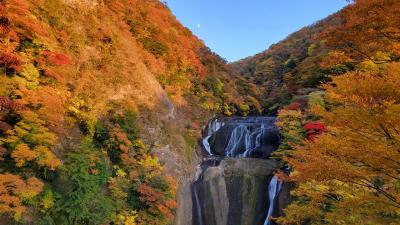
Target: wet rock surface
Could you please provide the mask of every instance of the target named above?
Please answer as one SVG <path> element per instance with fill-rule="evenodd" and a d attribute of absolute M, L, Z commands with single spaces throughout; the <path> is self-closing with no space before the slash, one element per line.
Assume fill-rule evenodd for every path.
<path fill-rule="evenodd" d="M 192 185 L 192 198 L 193 206 L 192 210 L 193 220 L 193 225 L 260 225 L 264 224 L 269 205 L 267 188 L 273 173 L 278 167 L 278 162 L 271 160 L 266 160 L 247 158 L 226 158 L 221 161 L 219 165 L 215 166 L 207 166 L 203 171 L 199 178 Z M 211 165 L 207 160 L 204 163 Z"/>

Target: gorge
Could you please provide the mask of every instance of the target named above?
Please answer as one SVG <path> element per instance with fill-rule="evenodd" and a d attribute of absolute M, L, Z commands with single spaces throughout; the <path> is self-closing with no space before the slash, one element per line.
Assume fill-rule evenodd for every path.
<path fill-rule="evenodd" d="M 400 18 L 400 0 L 341 0 L 348 6 L 324 19 L 297 31 L 258 54 L 230 63 L 214 52 L 173 14 L 166 1 L 155 0 L 0 0 L 0 225 L 204 225 L 339 224 L 360 225 L 400 224 Z M 228 11 L 227 6 L 235 5 L 226 0 L 221 12 L 233 15 L 241 21 L 246 17 Z M 248 29 L 259 28 L 253 22 L 269 23 L 278 21 L 264 19 L 243 23 Z M 292 3 L 285 5 L 279 1 L 278 7 L 297 9 Z M 282 165 L 292 168 L 288 177 L 282 172 Z M 312 7 L 305 7 L 312 16 L 316 10 Z M 239 46 L 227 44 L 230 49 L 237 51 Z M 240 8 L 241 12 L 256 13 Z M 211 17 L 208 11 L 201 16 Z M 224 1 L 210 1 L 213 5 Z"/>

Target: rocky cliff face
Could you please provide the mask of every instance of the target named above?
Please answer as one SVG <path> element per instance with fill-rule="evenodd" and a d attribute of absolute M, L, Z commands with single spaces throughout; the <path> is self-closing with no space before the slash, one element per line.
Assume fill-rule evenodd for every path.
<path fill-rule="evenodd" d="M 178 214 L 177 225 L 239 225 L 261 225 L 265 222 L 268 210 L 270 204 L 268 196 L 268 186 L 273 176 L 273 172 L 279 168 L 277 162 L 273 160 L 266 160 L 246 158 L 237 159 L 233 158 L 211 158 L 204 161 L 200 167 L 198 178 L 192 185 L 186 185 L 182 190 L 180 197 L 180 210 Z M 289 200 L 287 197 L 288 184 L 285 184 L 275 204 L 273 216 L 281 213 L 281 209 L 286 206 Z"/>

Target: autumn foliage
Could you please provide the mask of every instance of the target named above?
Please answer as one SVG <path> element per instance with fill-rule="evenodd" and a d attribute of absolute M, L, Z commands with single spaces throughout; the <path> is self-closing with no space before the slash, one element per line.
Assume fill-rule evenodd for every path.
<path fill-rule="evenodd" d="M 129 218 L 125 215 L 135 212 L 135 221 L 139 224 L 168 224 L 173 221 L 175 212 L 177 205 L 175 198 L 177 185 L 173 178 L 163 176 L 163 169 L 159 162 L 157 157 L 148 152 L 141 140 L 137 138 L 138 130 L 133 127 L 135 122 L 135 114 L 129 111 L 124 113 L 117 113 L 99 123 L 96 127 L 95 139 L 99 146 L 106 150 L 111 161 L 115 163 L 114 170 L 115 176 L 109 178 L 108 182 L 110 191 L 117 202 L 118 217 Z"/>
<path fill-rule="evenodd" d="M 3 52 L 1 53 L 0 54 L 0 65 L 4 66 L 6 68 L 15 70 L 19 70 L 21 67 L 22 62 L 21 61 L 18 57 L 17 55 L 11 53 Z"/>
<path fill-rule="evenodd" d="M 301 103 L 297 102 L 294 102 L 285 107 L 287 110 L 300 110 L 302 107 Z"/>
<path fill-rule="evenodd" d="M 335 48 L 335 50 L 345 53 L 346 57 L 350 58 L 358 63 L 361 60 L 371 60 L 377 63 L 387 62 L 391 59 L 376 57 L 376 52 L 383 52 L 388 58 L 400 56 L 400 47 L 399 43 L 400 33 L 400 23 L 398 16 L 400 13 L 400 2 L 396 0 L 381 1 L 383 0 L 357 0 L 342 11 L 338 17 L 341 22 L 329 27 L 323 32 L 322 37 L 327 39 L 329 45 Z"/>
<path fill-rule="evenodd" d="M 8 97 L 0 97 L 0 111 L 10 110 L 13 111 L 18 111 L 26 109 L 26 108 L 27 107 L 22 104 L 17 102 L 17 101 L 9 99 Z"/>
<path fill-rule="evenodd" d="M 321 107 L 316 107 L 312 109 L 315 114 L 322 118 L 323 122 L 329 125 L 329 129 L 317 138 L 296 147 L 292 157 L 286 159 L 295 171 L 290 177 L 299 183 L 299 187 L 294 191 L 294 195 L 298 196 L 298 200 L 286 210 L 289 215 L 281 220 L 285 225 L 302 221 L 312 221 L 312 223 L 320 223 L 324 221 L 333 221 L 339 219 L 348 224 L 361 224 L 366 218 L 376 224 L 384 224 L 396 221 L 400 218 L 398 208 L 400 195 L 396 186 L 399 174 L 397 168 L 400 155 L 397 150 L 398 146 L 399 102 L 400 98 L 397 91 L 400 79 L 400 68 L 398 63 L 391 63 L 379 74 L 368 72 L 354 72 L 333 78 L 332 83 L 325 85 L 327 103 L 335 107 L 328 110 Z M 314 131 L 318 128 L 325 129 L 318 122 L 304 127 Z M 349 207 L 355 210 L 348 211 Z"/>
<path fill-rule="evenodd" d="M 265 96 L 262 102 L 266 107 L 266 111 L 274 113 L 290 104 L 295 96 L 307 95 L 311 88 L 318 88 L 321 83 L 329 82 L 330 78 L 357 69 L 369 70 L 376 69 L 379 64 L 397 61 L 400 55 L 399 48 L 400 26 L 399 22 L 400 2 L 396 0 L 358 0 L 349 2 L 349 4 L 340 11 L 310 26 L 304 28 L 290 35 L 285 39 L 259 54 L 242 60 L 233 64 L 232 69 L 254 83 L 260 86 Z"/>
<path fill-rule="evenodd" d="M 51 52 L 51 51 L 46 50 L 41 52 L 41 55 L 47 63 L 50 63 L 51 65 L 58 66 L 67 65 L 71 63 L 69 58 L 64 54 L 55 52 Z"/>
<path fill-rule="evenodd" d="M 327 131 L 325 125 L 320 122 L 311 122 L 304 125 L 304 126 L 305 131 L 306 129 L 307 139 L 311 141 L 315 140 L 316 137 L 322 134 Z"/>
<path fill-rule="evenodd" d="M 171 224 L 176 208 L 176 182 L 166 175 L 158 159 L 139 137 L 149 135 L 137 129 L 135 112 L 142 119 L 153 114 L 162 129 L 168 129 L 168 122 L 159 118 L 172 111 L 167 117 L 173 118 L 175 109 L 183 121 L 178 136 L 196 123 L 195 129 L 200 130 L 200 121 L 215 113 L 224 114 L 228 116 L 278 112 L 278 123 L 284 139 L 278 154 L 294 169 L 290 178 L 300 184 L 294 192 L 297 200 L 287 209 L 287 217 L 279 221 L 284 224 L 301 223 L 327 224 L 331 223 L 362 224 L 366 221 L 377 224 L 398 223 L 399 213 L 398 173 L 399 87 L 399 0 L 356 0 L 341 12 L 296 33 L 264 53 L 229 66 L 176 20 L 164 3 L 155 0 L 63 1 L 4 0 L 0 3 L 0 214 L 17 223 L 64 224 Z M 168 144 L 175 145 L 180 139 L 174 136 Z M 330 83 L 321 87 L 320 83 Z"/>
<path fill-rule="evenodd" d="M 293 98 L 308 99 L 307 107 L 302 107 L 300 111 L 293 107 L 288 107 L 278 113 L 278 125 L 281 129 L 284 138 L 283 143 L 276 155 L 287 162 L 293 170 L 287 180 L 296 182 L 297 186 L 292 192 L 295 201 L 285 210 L 285 215 L 276 221 L 280 224 L 396 224 L 400 222 L 400 193 L 398 188 L 399 174 L 399 111 L 400 98 L 398 88 L 400 84 L 399 45 L 399 1 L 361 0 L 354 1 L 337 14 L 319 23 L 315 27 L 324 27 L 323 32 L 316 32 L 312 39 L 314 41 L 323 40 L 308 49 L 308 57 L 298 63 L 297 69 L 302 69 L 307 62 L 310 69 L 317 66 L 327 79 L 313 92 L 303 89 L 294 94 Z M 314 57 L 313 65 L 307 58 Z M 289 74 L 295 78 L 298 71 Z"/>
<path fill-rule="evenodd" d="M 237 83 L 228 72 L 225 60 L 210 50 L 172 15 L 166 4 L 156 0 L 72 1 L 57 0 L 51 1 L 17 0 L 0 1 L 0 162 L 0 172 L 7 174 L 16 174 L 23 182 L 26 177 L 35 177 L 44 184 L 43 191 L 34 198 L 22 199 L 18 204 L 18 216 L 13 212 L 0 212 L 9 223 L 68 224 L 169 224 L 173 221 L 177 204 L 175 199 L 177 183 L 166 175 L 158 159 L 138 137 L 148 135 L 138 130 L 135 124 L 135 117 L 128 113 L 132 111 L 144 115 L 141 122 L 149 122 L 168 128 L 175 114 L 179 113 L 183 123 L 173 124 L 173 130 L 164 132 L 177 134 L 156 141 L 170 145 L 174 149 L 191 152 L 195 147 L 195 139 L 200 133 L 200 123 L 211 114 L 242 115 L 257 114 L 262 112 L 258 87 L 241 78 Z M 183 137 L 188 132 L 195 134 L 189 138 Z M 195 131 L 191 129 L 192 122 L 197 125 Z"/>
<path fill-rule="evenodd" d="M 7 173 L 5 174 L 0 174 L 0 213 L 5 214 L 12 216 L 16 220 L 20 220 L 22 216 L 22 213 L 26 211 L 26 207 L 22 202 L 33 198 L 41 192 L 43 188 L 43 183 L 38 179 L 33 177 L 23 180 L 20 176 Z"/>

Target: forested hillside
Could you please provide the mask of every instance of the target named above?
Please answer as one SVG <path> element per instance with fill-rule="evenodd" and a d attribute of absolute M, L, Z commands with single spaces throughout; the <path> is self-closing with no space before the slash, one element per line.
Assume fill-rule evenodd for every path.
<path fill-rule="evenodd" d="M 238 74 L 262 88 L 263 98 L 262 103 L 266 113 L 275 114 L 278 109 L 290 103 L 293 96 L 308 91 L 307 88 L 314 88 L 318 86 L 319 82 L 327 79 L 329 71 L 322 69 L 319 64 L 323 57 L 328 53 L 328 49 L 325 43 L 321 43 L 320 35 L 325 31 L 325 26 L 332 26 L 337 20 L 338 15 L 334 15 L 311 26 L 302 29 L 292 34 L 282 41 L 273 45 L 267 50 L 254 56 L 243 59 L 230 65 L 233 74 Z"/>
<path fill-rule="evenodd" d="M 245 85 L 248 94 L 244 95 L 227 73 L 225 61 L 211 51 L 187 29 L 180 24 L 163 3 L 155 0 L 89 0 L 85 1 L 65 0 L 5 0 L 0 3 L 0 224 L 170 224 L 173 220 L 177 205 L 175 195 L 178 182 L 168 175 L 184 174 L 189 170 L 201 129 L 200 123 L 216 113 L 223 113 L 227 115 L 257 113 L 261 110 L 257 99 L 258 89 L 251 84 Z M 237 78 L 238 83 L 247 84 L 244 80 Z"/>
<path fill-rule="evenodd" d="M 398 16 L 398 9 L 394 7 L 390 8 L 396 2 L 392 1 L 366 1 L 361 0 L 354 6 L 354 2 L 348 7 L 341 11 L 296 32 L 292 34 L 282 41 L 273 45 L 267 51 L 231 64 L 232 72 L 241 75 L 253 83 L 263 88 L 263 99 L 262 103 L 266 112 L 275 113 L 280 108 L 292 102 L 304 103 L 302 97 L 312 91 L 322 83 L 326 83 L 333 76 L 344 74 L 349 71 L 370 69 L 375 66 L 390 61 L 398 61 L 399 46 L 398 31 L 399 27 Z"/>
<path fill-rule="evenodd" d="M 284 139 L 275 157 L 290 168 L 290 175 L 285 172 L 278 173 L 281 179 L 295 183 L 296 187 L 292 192 L 295 201 L 285 210 L 286 216 L 277 219 L 278 224 L 400 224 L 400 191 L 399 187 L 400 135 L 400 2 L 396 0 L 355 0 L 339 12 L 313 25 L 293 34 L 283 41 L 273 46 L 265 52 L 232 65 L 233 69 L 264 89 L 264 106 L 272 113 L 278 112 L 278 123 Z"/>

